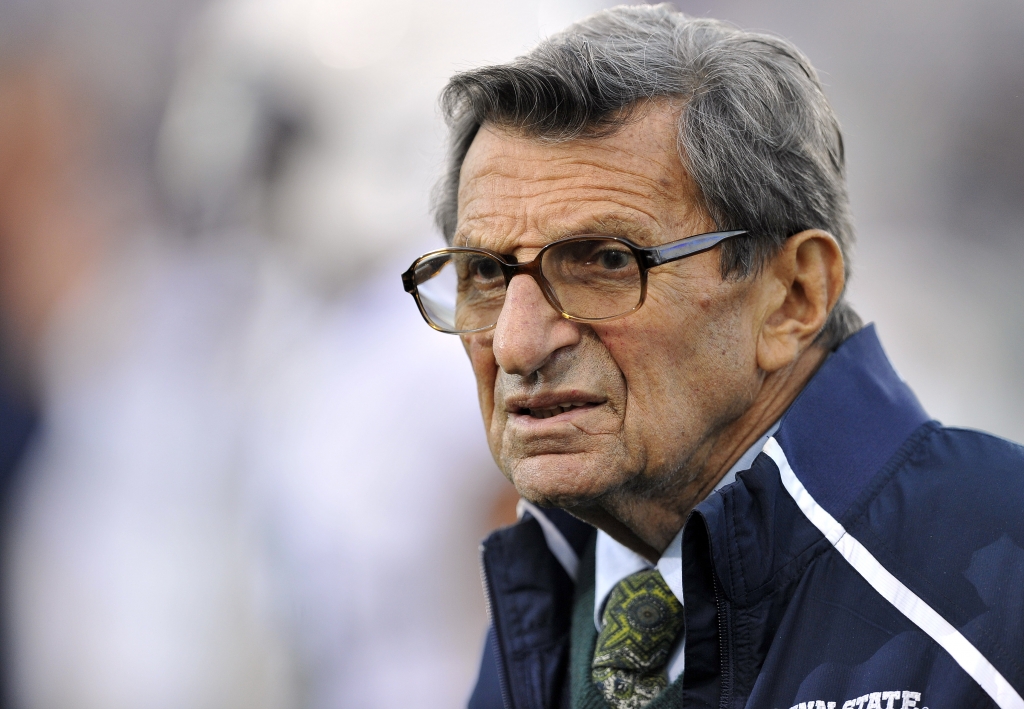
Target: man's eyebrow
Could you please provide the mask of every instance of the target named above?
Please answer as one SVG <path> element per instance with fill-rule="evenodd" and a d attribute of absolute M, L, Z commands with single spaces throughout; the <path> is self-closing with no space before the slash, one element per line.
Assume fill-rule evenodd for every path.
<path fill-rule="evenodd" d="M 457 230 L 453 235 L 449 246 L 458 247 L 467 247 L 472 245 L 471 240 L 473 236 L 472 230 Z"/>
<path fill-rule="evenodd" d="M 615 214 L 606 214 L 587 217 L 563 225 L 546 233 L 551 242 L 568 237 L 583 235 L 617 236 L 627 238 L 642 244 L 654 240 L 653 230 L 634 217 Z M 471 228 L 453 235 L 451 246 L 479 246 L 479 239 Z"/>
<path fill-rule="evenodd" d="M 650 228 L 635 218 L 613 214 L 608 214 L 586 218 L 552 235 L 557 239 L 573 236 L 590 234 L 606 236 L 619 236 L 642 242 L 650 240 L 653 235 Z"/>

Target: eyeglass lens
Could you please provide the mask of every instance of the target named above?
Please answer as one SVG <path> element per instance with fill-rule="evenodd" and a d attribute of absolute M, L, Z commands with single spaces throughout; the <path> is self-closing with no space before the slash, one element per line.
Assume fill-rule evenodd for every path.
<path fill-rule="evenodd" d="M 641 270 L 632 251 L 622 243 L 611 239 L 571 239 L 544 250 L 541 259 L 541 272 L 563 314 L 585 320 L 600 320 L 628 313 L 639 305 L 642 294 Z M 449 332 L 466 332 L 488 328 L 496 324 L 507 291 L 501 263 L 483 252 L 451 251 L 427 256 L 417 263 L 414 272 L 421 303 L 428 317 L 436 327 Z"/>

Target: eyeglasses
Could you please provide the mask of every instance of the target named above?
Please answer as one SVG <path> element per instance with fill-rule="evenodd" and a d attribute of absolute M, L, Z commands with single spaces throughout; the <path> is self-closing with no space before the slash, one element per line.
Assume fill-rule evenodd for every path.
<path fill-rule="evenodd" d="M 660 246 L 641 247 L 624 238 L 588 235 L 571 237 L 553 242 L 543 247 L 532 261 L 520 264 L 513 258 L 482 248 L 452 247 L 430 252 L 418 258 L 402 276 L 403 286 L 415 299 L 422 316 L 431 327 L 444 333 L 463 334 L 485 331 L 496 325 L 510 281 L 517 275 L 528 275 L 536 281 L 548 302 L 566 319 L 581 322 L 598 322 L 620 317 L 638 310 L 645 301 L 648 269 L 709 250 L 725 240 L 748 233 L 742 230 L 716 232 L 692 236 Z"/>

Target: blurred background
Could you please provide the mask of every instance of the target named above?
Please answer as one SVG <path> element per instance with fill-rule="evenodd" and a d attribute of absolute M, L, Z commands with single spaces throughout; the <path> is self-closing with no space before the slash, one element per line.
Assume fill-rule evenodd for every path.
<path fill-rule="evenodd" d="M 457 340 L 428 330 L 397 278 L 415 255 L 441 243 L 428 215 L 428 193 L 442 165 L 444 132 L 436 107 L 436 95 L 452 72 L 522 54 L 541 37 L 607 4 L 588 0 L 215 0 L 0 0 L 0 519 L 3 535 L 0 695 L 4 706 L 31 709 L 449 707 L 463 704 L 475 673 L 486 619 L 477 573 L 477 539 L 511 518 L 515 498 L 487 454 L 470 371 Z M 866 320 L 876 322 L 892 360 L 938 419 L 1024 441 L 1024 0 L 676 1 L 680 9 L 778 33 L 795 41 L 817 65 L 845 128 L 850 184 L 859 237 L 850 299 Z"/>

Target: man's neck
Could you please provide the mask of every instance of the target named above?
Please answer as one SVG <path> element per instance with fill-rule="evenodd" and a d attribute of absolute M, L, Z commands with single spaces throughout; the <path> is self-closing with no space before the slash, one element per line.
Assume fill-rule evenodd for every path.
<path fill-rule="evenodd" d="M 569 509 L 571 513 L 604 531 L 622 544 L 653 562 L 657 561 L 661 554 L 681 528 L 692 509 L 709 495 L 718 483 L 742 456 L 786 411 L 824 360 L 827 353 L 817 346 L 807 349 L 791 366 L 766 375 L 754 400 L 748 408 L 705 444 L 701 463 L 680 473 L 681 485 L 659 497 L 633 495 L 628 492 L 617 492 L 594 503 Z"/>

